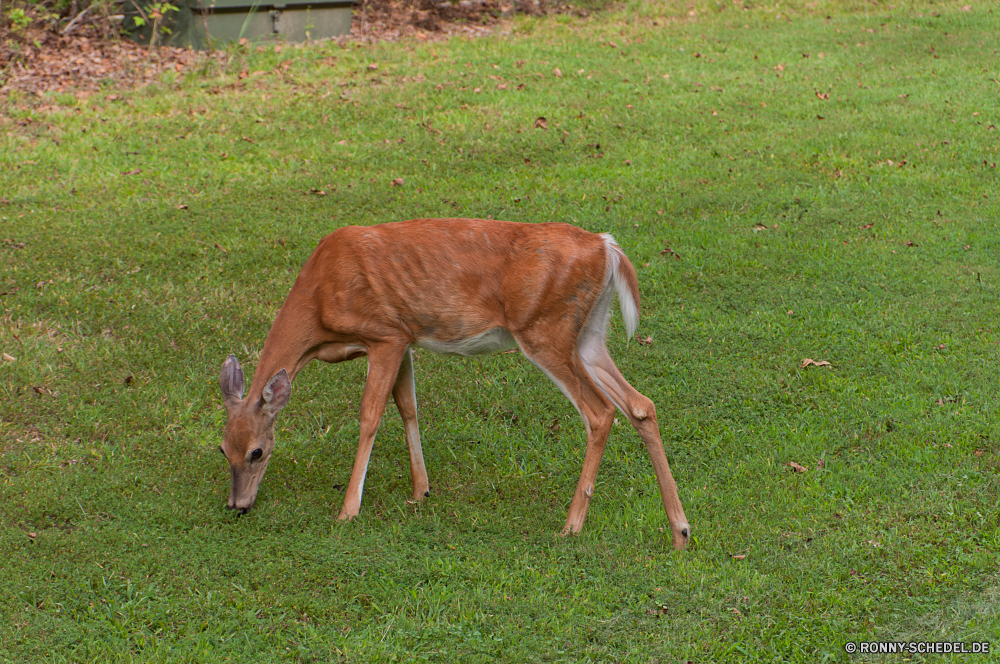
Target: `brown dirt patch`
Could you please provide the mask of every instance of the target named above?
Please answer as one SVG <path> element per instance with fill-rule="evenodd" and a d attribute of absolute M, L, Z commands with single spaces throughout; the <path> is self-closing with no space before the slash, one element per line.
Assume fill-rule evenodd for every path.
<path fill-rule="evenodd" d="M 364 42 L 391 41 L 406 37 L 412 37 L 420 41 L 438 41 L 455 35 L 482 36 L 492 33 L 502 17 L 512 12 L 515 6 L 508 2 L 503 4 L 498 0 L 464 0 L 454 3 L 443 0 L 367 0 L 355 11 L 352 22 L 351 39 Z M 532 0 L 522 0 L 526 7 L 533 8 Z"/>
<path fill-rule="evenodd" d="M 156 79 L 162 72 L 171 70 L 181 72 L 220 54 L 213 55 L 184 49 L 165 47 L 153 50 L 124 38 L 106 37 L 96 26 L 88 26 L 70 35 L 61 35 L 53 31 L 37 29 L 29 31 L 23 39 L 16 41 L 9 39 L 0 42 L 0 96 L 6 96 L 15 91 L 25 94 L 40 96 L 45 93 L 73 93 L 83 97 L 99 89 L 111 93 L 117 90 L 139 87 Z"/>
<path fill-rule="evenodd" d="M 0 98 L 16 93 L 38 96 L 48 93 L 71 93 L 81 97 L 98 91 L 111 95 L 120 90 L 137 88 L 155 80 L 165 71 L 184 72 L 204 65 L 209 61 L 224 62 L 225 54 L 221 52 L 210 53 L 167 47 L 154 50 L 116 35 L 104 24 L 94 22 L 76 26 L 66 34 L 60 34 L 58 28 L 37 24 L 21 35 L 15 35 L 0 26 Z M 354 11 L 351 33 L 338 40 L 369 43 L 411 38 L 421 41 L 438 41 L 458 35 L 481 37 L 492 33 L 505 15 L 515 12 L 528 13 L 546 13 L 542 0 L 480 0 L 459 0 L 453 3 L 443 0 L 367 0 Z"/>

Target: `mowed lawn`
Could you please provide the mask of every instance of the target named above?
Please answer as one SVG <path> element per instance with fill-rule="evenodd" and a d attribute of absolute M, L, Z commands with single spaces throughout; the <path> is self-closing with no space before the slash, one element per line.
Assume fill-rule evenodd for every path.
<path fill-rule="evenodd" d="M 146 89 L 7 98 L 0 107 L 0 657 L 4 661 L 602 662 L 847 661 L 846 642 L 873 641 L 1000 641 L 1000 430 L 997 426 L 1000 336 L 1000 186 L 1000 7 L 992 3 L 819 3 L 637 3 L 588 17 L 515 18 L 488 39 L 230 49 L 225 63 L 167 75 Z M 250 378 L 271 322 L 305 260 L 322 236 L 341 226 L 443 215 L 567 223 L 615 236 L 638 270 L 642 299 L 641 342 L 627 340 L 616 310 L 608 345 L 627 379 L 656 403 L 666 449 L 694 535 L 687 552 L 675 553 L 648 456 L 624 417 L 612 432 L 583 534 L 559 537 L 587 442 L 579 416 L 554 385 L 517 353 L 466 360 L 416 353 L 417 392 L 432 496 L 413 505 L 401 417 L 390 407 L 377 438 L 359 519 L 336 521 L 356 450 L 365 361 L 306 367 L 277 423 L 277 448 L 253 511 L 241 519 L 225 508 L 230 473 L 218 451 L 225 416 L 217 381 L 223 359 L 234 352 Z"/>

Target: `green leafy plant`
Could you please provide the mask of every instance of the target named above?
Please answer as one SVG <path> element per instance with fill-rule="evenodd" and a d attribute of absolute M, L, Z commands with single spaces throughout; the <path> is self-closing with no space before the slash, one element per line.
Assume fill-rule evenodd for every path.
<path fill-rule="evenodd" d="M 152 28 L 150 40 L 150 47 L 155 48 L 159 45 L 160 35 L 168 35 L 172 33 L 171 29 L 163 24 L 163 21 L 169 12 L 174 12 L 179 11 L 177 7 L 167 2 L 157 2 L 147 7 L 148 12 L 143 10 L 138 5 L 133 3 L 141 14 L 133 19 L 136 27 L 142 27 L 151 24 Z"/>
<path fill-rule="evenodd" d="M 13 33 L 17 34 L 21 34 L 30 26 L 34 19 L 22 8 L 14 8 L 9 11 L 10 26 Z"/>

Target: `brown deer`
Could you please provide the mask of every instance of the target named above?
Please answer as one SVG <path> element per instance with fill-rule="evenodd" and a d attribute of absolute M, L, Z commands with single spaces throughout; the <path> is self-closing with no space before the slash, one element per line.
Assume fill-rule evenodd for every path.
<path fill-rule="evenodd" d="M 360 409 L 360 443 L 339 519 L 350 519 L 358 515 L 373 442 L 391 393 L 404 423 L 415 501 L 430 495 L 420 441 L 411 346 L 419 346 L 435 352 L 468 356 L 516 347 L 557 385 L 580 413 L 588 438 L 583 469 L 562 533 L 581 531 L 617 406 L 638 432 L 651 458 L 676 549 L 685 548 L 690 532 L 664 450 L 652 402 L 625 381 L 606 349 L 605 340 L 613 293 L 617 293 L 629 337 L 638 325 L 640 297 L 635 269 L 610 235 L 596 235 L 562 222 L 533 224 L 471 219 L 422 219 L 364 227 L 346 226 L 325 237 L 304 265 L 267 336 L 248 395 L 243 399 L 244 379 L 238 360 L 232 355 L 224 362 L 219 380 L 228 416 L 221 450 L 231 465 L 231 489 L 227 507 L 244 513 L 251 508 L 274 447 L 274 422 L 291 395 L 291 381 L 313 358 L 333 363 L 368 356 L 368 372 Z"/>

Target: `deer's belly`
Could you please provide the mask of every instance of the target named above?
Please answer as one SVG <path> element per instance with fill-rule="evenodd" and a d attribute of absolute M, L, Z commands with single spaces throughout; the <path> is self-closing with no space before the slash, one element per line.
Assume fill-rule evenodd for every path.
<path fill-rule="evenodd" d="M 452 355 L 471 356 L 487 354 L 516 347 L 516 343 L 513 337 L 507 329 L 502 327 L 496 327 L 468 338 L 455 340 L 442 340 L 431 337 L 418 338 L 415 345 L 436 353 Z"/>

